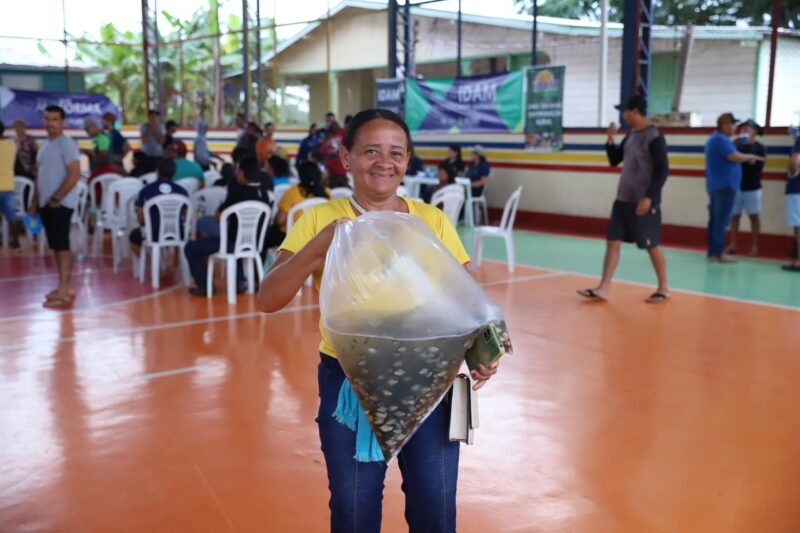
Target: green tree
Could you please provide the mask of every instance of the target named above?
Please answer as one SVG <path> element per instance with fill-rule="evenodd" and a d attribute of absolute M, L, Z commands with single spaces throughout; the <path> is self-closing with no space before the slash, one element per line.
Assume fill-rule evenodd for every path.
<path fill-rule="evenodd" d="M 733 25 L 740 21 L 752 25 L 764 25 L 769 22 L 772 9 L 772 0 L 654 0 L 654 18 L 656 24 L 673 25 Z M 539 0 L 539 15 L 578 19 L 598 20 L 600 12 L 600 0 Z M 783 0 L 781 4 L 781 26 L 800 27 L 800 2 L 796 0 Z M 609 0 L 609 20 L 621 23 L 624 0 Z M 519 13 L 532 13 L 533 0 L 513 0 Z"/>
<path fill-rule="evenodd" d="M 88 74 L 86 78 L 88 92 L 104 92 L 120 105 L 122 123 L 142 120 L 145 114 L 144 81 L 142 76 L 143 56 L 141 46 L 141 34 L 119 31 L 111 22 L 100 27 L 100 38 L 104 45 L 77 43 L 77 58 L 92 63 L 102 68 L 104 72 Z M 84 35 L 84 40 L 93 40 L 92 36 Z"/>

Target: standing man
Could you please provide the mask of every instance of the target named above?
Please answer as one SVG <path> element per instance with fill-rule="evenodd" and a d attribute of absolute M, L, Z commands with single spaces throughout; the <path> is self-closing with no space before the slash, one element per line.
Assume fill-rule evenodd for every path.
<path fill-rule="evenodd" d="M 158 161 L 164 154 L 163 145 L 166 135 L 165 129 L 160 122 L 160 112 L 151 108 L 148 113 L 148 120 L 140 126 L 141 142 L 141 149 L 147 157 L 147 166 L 150 171 L 155 170 Z"/>
<path fill-rule="evenodd" d="M 731 239 L 725 253 L 736 253 L 739 229 L 742 211 L 747 211 L 750 221 L 752 240 L 749 256 L 757 256 L 759 252 L 760 222 L 760 215 L 762 204 L 762 186 L 761 181 L 764 161 L 742 164 L 742 179 L 740 189 L 736 194 L 732 212 Z M 763 135 L 763 129 L 754 120 L 749 119 L 738 127 L 739 137 L 735 143 L 739 152 L 747 154 L 754 154 L 766 159 L 766 147 L 756 140 L 757 135 Z"/>
<path fill-rule="evenodd" d="M 63 134 L 65 116 L 65 112 L 60 106 L 50 105 L 45 108 L 44 123 L 47 136 L 37 155 L 38 175 L 30 208 L 30 214 L 34 215 L 38 207 L 50 247 L 53 251 L 59 275 L 59 284 L 57 288 L 46 295 L 44 304 L 45 308 L 59 308 L 71 305 L 76 297 L 71 279 L 72 258 L 70 248 L 70 232 L 72 212 L 76 208 L 78 197 L 76 185 L 80 176 L 80 152 L 75 141 Z"/>
<path fill-rule="evenodd" d="M 236 140 L 237 144 L 245 134 L 246 124 L 245 117 L 243 113 L 237 113 L 235 117 L 235 123 L 234 123 L 236 130 Z"/>
<path fill-rule="evenodd" d="M 597 287 L 577 291 L 580 295 L 593 300 L 603 301 L 607 299 L 612 277 L 619 262 L 621 242 L 635 242 L 638 248 L 647 250 L 656 273 L 658 284 L 657 289 L 645 301 L 649 303 L 661 303 L 669 298 L 665 259 L 660 246 L 661 218 L 661 192 L 669 172 L 666 141 L 662 133 L 647 121 L 646 100 L 640 95 L 633 95 L 627 102 L 616 106 L 631 129 L 619 146 L 615 144 L 616 124 L 609 125 L 606 149 L 610 165 L 615 166 L 624 161 L 616 199 L 613 205 L 607 236 L 607 246 L 600 283 Z"/>
<path fill-rule="evenodd" d="M 268 159 L 271 157 L 276 146 L 276 142 L 274 139 L 275 125 L 271 122 L 267 122 L 264 126 L 262 137 L 257 141 L 255 149 L 259 165 L 264 168 Z"/>
<path fill-rule="evenodd" d="M 84 149 L 80 151 L 89 157 L 91 170 L 93 170 L 99 165 L 98 160 L 101 159 L 105 162 L 109 161 L 107 157 L 111 148 L 111 139 L 109 135 L 99 127 L 93 119 L 87 118 L 84 122 L 84 128 L 87 134 L 92 141 L 92 150 Z M 105 157 L 98 155 L 103 152 Z"/>
<path fill-rule="evenodd" d="M 16 157 L 16 144 L 10 139 L 5 136 L 5 129 L 4 124 L 0 121 L 0 216 L 4 217 L 9 227 L 9 242 L 3 242 L 2 244 L 15 251 L 20 251 L 20 245 L 18 241 L 19 229 L 19 223 L 17 219 L 16 208 L 16 197 L 14 189 L 14 169 Z"/>
<path fill-rule="evenodd" d="M 123 159 L 131 152 L 131 147 L 127 140 L 115 126 L 116 116 L 110 112 L 105 112 L 102 117 L 103 128 L 110 138 L 111 142 L 111 147 L 109 153 L 109 164 L 123 170 L 124 168 Z"/>
<path fill-rule="evenodd" d="M 764 158 L 754 154 L 739 153 L 731 140 L 737 122 L 732 113 L 724 113 L 717 118 L 717 128 L 708 139 L 705 146 L 706 186 L 709 195 L 708 258 L 712 262 L 731 263 L 735 261 L 723 254 L 725 247 L 725 233 L 733 211 L 735 196 L 741 185 L 742 177 L 742 163 L 764 162 Z"/>

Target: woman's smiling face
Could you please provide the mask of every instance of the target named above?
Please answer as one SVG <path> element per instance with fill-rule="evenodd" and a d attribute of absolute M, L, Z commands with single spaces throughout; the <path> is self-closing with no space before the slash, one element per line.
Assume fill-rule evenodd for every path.
<path fill-rule="evenodd" d="M 356 192 L 378 198 L 382 198 L 393 195 L 404 178 L 409 159 L 409 150 L 407 137 L 403 129 L 392 121 L 381 119 L 375 119 L 364 124 L 356 133 L 352 149 L 348 150 L 345 146 L 340 146 L 340 155 L 353 175 Z"/>

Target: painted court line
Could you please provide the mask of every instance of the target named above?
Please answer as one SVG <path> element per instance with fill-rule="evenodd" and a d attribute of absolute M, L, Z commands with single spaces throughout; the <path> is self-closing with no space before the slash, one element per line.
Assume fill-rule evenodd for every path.
<path fill-rule="evenodd" d="M 88 308 L 84 308 L 72 309 L 60 312 L 44 310 L 34 314 L 21 316 L 0 318 L 0 323 L 19 321 L 23 320 L 26 321 L 47 318 L 57 317 L 66 314 L 90 312 L 127 304 L 134 303 L 161 296 L 175 291 L 183 287 L 179 285 L 178 285 L 152 293 L 131 298 L 107 303 Z"/>
<path fill-rule="evenodd" d="M 69 337 L 56 338 L 55 343 L 78 342 L 101 338 L 107 339 L 118 336 L 185 327 L 256 317 L 265 317 L 297 311 L 315 310 L 319 308 L 319 304 L 307 304 L 298 306 L 287 307 L 273 313 L 266 314 L 261 312 L 253 312 L 195 319 L 191 320 L 122 329 L 111 329 L 88 332 Z M 547 272 L 539 274 L 490 282 L 478 283 L 482 286 L 491 286 L 546 279 L 564 275 L 560 272 Z M 7 344 L 0 348 L 0 352 L 29 347 L 28 343 Z"/>
<path fill-rule="evenodd" d="M 57 275 L 52 272 L 50 273 L 36 274 L 24 276 L 8 277 L 4 277 L 0 278 L 0 283 L 32 280 L 46 278 L 56 279 Z M 113 272 L 113 267 L 109 268 L 95 269 L 84 270 L 79 272 L 73 272 L 72 276 L 73 278 L 87 276 L 100 273 Z M 132 268 L 119 268 L 117 272 L 130 272 Z"/>
<path fill-rule="evenodd" d="M 160 378 L 183 374 L 195 372 L 203 368 L 207 367 L 207 365 L 194 365 L 196 366 L 185 367 L 169 370 L 139 375 L 135 377 L 138 379 L 145 380 L 159 379 Z"/>
<path fill-rule="evenodd" d="M 740 298 L 684 289 L 670 288 L 670 293 L 679 293 L 688 294 L 733 302 L 791 311 L 800 312 L 800 308 L 786 305 L 766 302 L 759 300 L 751 300 Z M 599 276 L 593 275 L 567 270 L 557 269 L 536 265 L 519 263 L 522 265 L 532 268 L 545 269 L 560 273 L 599 280 Z M 613 283 L 623 283 L 637 286 L 653 288 L 655 285 L 646 283 L 627 280 L 619 278 L 614 278 Z M 482 259 L 482 261 L 500 264 L 507 264 L 503 261 L 490 259 Z"/>

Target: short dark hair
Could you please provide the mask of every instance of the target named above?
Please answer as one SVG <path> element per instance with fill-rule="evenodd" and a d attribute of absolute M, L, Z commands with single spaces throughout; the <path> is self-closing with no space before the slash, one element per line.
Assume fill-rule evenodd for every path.
<path fill-rule="evenodd" d="M 250 182 L 256 182 L 260 181 L 261 177 L 258 161 L 254 156 L 246 155 L 239 160 L 238 165 L 238 170 L 244 173 L 246 180 Z"/>
<path fill-rule="evenodd" d="M 456 175 L 456 169 L 446 161 L 442 161 L 438 166 L 438 168 L 447 172 L 448 179 L 448 183 L 454 183 Z"/>
<path fill-rule="evenodd" d="M 269 156 L 268 162 L 273 171 L 273 177 L 287 177 L 290 173 L 290 169 L 288 161 L 276 155 Z"/>
<path fill-rule="evenodd" d="M 234 163 L 237 163 L 244 157 L 249 153 L 245 148 L 241 147 L 236 147 L 231 153 L 231 157 Z"/>
<path fill-rule="evenodd" d="M 148 111 L 148 115 L 156 115 L 160 116 L 160 111 L 156 109 L 149 109 Z"/>
<path fill-rule="evenodd" d="M 45 109 L 45 112 L 55 112 L 59 113 L 61 120 L 65 119 L 66 115 L 66 114 L 63 108 L 57 105 L 51 104 L 52 105 L 48 105 Z"/>
<path fill-rule="evenodd" d="M 449 150 L 456 152 L 459 159 L 462 157 L 461 151 L 461 147 L 458 143 L 454 143 L 449 145 Z"/>
<path fill-rule="evenodd" d="M 407 141 L 407 152 L 410 153 L 413 149 L 413 143 L 409 129 L 407 125 L 400 116 L 393 112 L 385 109 L 370 109 L 361 111 L 355 115 L 349 124 L 342 144 L 349 150 L 352 150 L 356 138 L 359 130 L 368 123 L 374 120 L 386 120 L 394 123 L 400 127 L 405 133 Z"/>
<path fill-rule="evenodd" d="M 171 119 L 165 123 L 165 128 L 177 127 L 178 125 L 176 121 Z"/>
<path fill-rule="evenodd" d="M 236 113 L 236 117 L 239 117 L 244 118 L 244 114 L 240 112 L 238 113 Z"/>
<path fill-rule="evenodd" d="M 156 170 L 159 180 L 172 180 L 176 172 L 176 168 L 174 160 L 170 158 L 161 158 L 157 164 Z"/>
<path fill-rule="evenodd" d="M 347 126 L 348 126 L 353 117 L 352 115 L 346 115 L 344 119 L 344 125 Z"/>
<path fill-rule="evenodd" d="M 133 151 L 132 159 L 133 157 L 134 164 L 135 166 L 137 162 L 142 163 L 146 162 L 147 156 L 142 151 L 138 150 L 134 152 Z"/>
<path fill-rule="evenodd" d="M 270 121 L 264 124 L 264 129 L 268 128 L 266 127 L 274 126 L 274 123 Z"/>
<path fill-rule="evenodd" d="M 335 117 L 335 114 L 333 112 L 329 111 L 330 112 L 327 112 L 325 116 L 326 118 L 331 117 Z"/>

